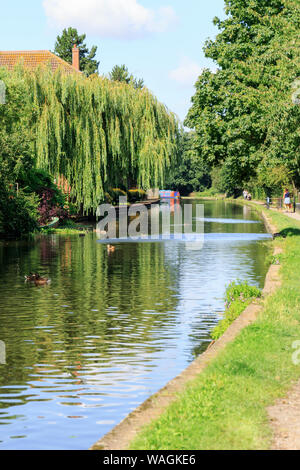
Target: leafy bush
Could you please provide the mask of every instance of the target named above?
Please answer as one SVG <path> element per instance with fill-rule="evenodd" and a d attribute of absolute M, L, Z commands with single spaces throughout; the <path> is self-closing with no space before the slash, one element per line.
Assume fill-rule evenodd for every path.
<path fill-rule="evenodd" d="M 224 197 L 224 194 L 222 194 L 215 188 L 211 187 L 211 188 L 205 190 L 201 192 L 191 193 L 190 194 L 191 197 L 208 197 L 221 196 L 223 195 Z"/>
<path fill-rule="evenodd" d="M 104 202 L 108 204 L 112 204 L 113 203 L 113 199 L 111 195 L 107 192 L 106 192 L 104 196 Z"/>
<path fill-rule="evenodd" d="M 132 189 L 128 191 L 128 198 L 129 202 L 142 201 L 145 199 L 146 193 L 144 190 L 140 189 Z"/>
<path fill-rule="evenodd" d="M 37 210 L 39 202 L 37 196 L 33 194 L 29 195 L 26 194 L 21 190 L 17 193 L 14 186 L 9 184 L 3 178 L 0 182 L 0 222 L 1 232 L 6 235 L 10 235 L 18 237 L 35 231 L 38 227 L 38 210 Z"/>
<path fill-rule="evenodd" d="M 225 186 L 223 179 L 222 168 L 220 167 L 214 167 L 211 171 L 211 181 L 212 187 L 216 192 L 217 193 L 224 193 L 226 189 Z"/>
<path fill-rule="evenodd" d="M 32 168 L 28 173 L 23 174 L 19 180 L 24 187 L 24 191 L 29 194 L 33 192 L 38 195 L 40 203 L 38 209 L 40 215 L 39 222 L 42 226 L 46 224 L 54 217 L 59 217 L 61 220 L 68 217 L 68 211 L 66 208 L 66 196 L 53 181 L 53 179 L 51 175 L 45 171 Z"/>
<path fill-rule="evenodd" d="M 45 188 L 40 190 L 40 194 L 39 195 L 40 199 L 40 203 L 38 209 L 40 217 L 39 218 L 39 224 L 43 225 L 47 224 L 52 218 L 57 217 L 61 219 L 68 217 L 68 211 L 61 205 L 57 205 L 57 194 L 55 190 L 51 188 Z"/>
<path fill-rule="evenodd" d="M 69 216 L 74 216 L 78 214 L 78 207 L 74 204 L 70 202 L 69 201 L 68 208 Z"/>
<path fill-rule="evenodd" d="M 231 282 L 226 290 L 225 301 L 226 310 L 224 317 L 214 329 L 211 336 L 215 340 L 222 336 L 227 329 L 234 321 L 245 309 L 251 302 L 255 298 L 261 297 L 261 290 L 254 286 L 250 286 L 247 282 L 239 282 L 241 283 Z"/>
<path fill-rule="evenodd" d="M 107 193 L 109 201 L 110 204 L 117 205 L 119 204 L 119 197 L 126 197 L 127 195 L 127 193 L 121 189 L 119 188 L 112 188 L 107 191 Z"/>
<path fill-rule="evenodd" d="M 9 82 L 7 89 L 7 105 L 0 107 L 0 147 L 1 211 L 1 231 L 17 236 L 33 231 L 37 227 L 38 217 L 37 206 L 39 206 L 40 222 L 45 223 L 55 215 L 64 216 L 63 207 L 65 203 L 65 197 L 53 182 L 53 178 L 45 171 L 35 169 L 36 156 L 35 151 L 35 134 L 29 125 L 28 120 L 33 111 L 33 105 L 26 90 L 25 82 L 17 77 L 12 78 L 10 74 L 1 69 L 0 74 L 2 79 Z M 16 194 L 16 184 L 20 190 Z"/>

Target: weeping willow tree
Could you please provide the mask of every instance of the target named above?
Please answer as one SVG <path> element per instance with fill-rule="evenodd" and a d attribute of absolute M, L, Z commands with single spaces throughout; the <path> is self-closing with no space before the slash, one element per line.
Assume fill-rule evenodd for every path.
<path fill-rule="evenodd" d="M 177 118 L 145 88 L 140 90 L 124 83 L 112 82 L 108 79 L 97 76 L 85 77 L 78 74 L 67 75 L 60 71 L 54 73 L 47 69 L 40 69 L 30 72 L 20 67 L 9 73 L 2 70 L 0 76 L 9 90 L 10 84 L 14 83 L 14 92 L 25 89 L 30 111 L 27 120 L 34 137 L 33 143 L 36 167 L 49 171 L 56 179 L 62 174 L 71 186 L 71 196 L 85 211 L 94 210 L 103 199 L 106 190 L 110 187 L 122 186 L 127 187 L 132 182 L 144 189 L 161 186 L 164 182 L 165 175 L 176 156 L 179 133 L 179 128 Z M 10 99 L 14 99 L 13 93 L 8 92 Z"/>

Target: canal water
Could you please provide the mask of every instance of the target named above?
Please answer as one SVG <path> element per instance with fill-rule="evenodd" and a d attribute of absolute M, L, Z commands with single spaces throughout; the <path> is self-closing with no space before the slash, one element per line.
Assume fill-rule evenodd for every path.
<path fill-rule="evenodd" d="M 268 267 L 266 263 L 269 236 L 262 222 L 250 208 L 224 201 L 206 201 L 204 209 L 205 242 L 202 249 L 192 251 L 180 240 L 166 240 L 150 243 L 124 243 L 117 245 L 115 251 L 108 254 L 105 245 L 98 243 L 95 232 L 82 237 L 75 235 L 42 235 L 36 241 L 0 242 L 0 339 L 6 346 L 6 364 L 0 364 L 0 449 L 87 449 L 148 397 L 157 391 L 189 365 L 208 346 L 211 331 L 222 317 L 225 289 L 229 282 L 240 279 L 262 288 Z M 37 287 L 24 281 L 24 275 L 35 271 L 52 279 L 50 285 Z M 161 210 L 166 210 L 167 204 L 161 204 Z M 197 201 L 185 201 L 195 206 Z"/>

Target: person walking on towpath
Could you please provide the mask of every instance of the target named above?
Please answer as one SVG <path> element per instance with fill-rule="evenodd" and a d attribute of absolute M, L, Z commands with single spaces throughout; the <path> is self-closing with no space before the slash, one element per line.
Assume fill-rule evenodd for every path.
<path fill-rule="evenodd" d="M 291 201 L 291 196 L 289 191 L 286 187 L 283 197 L 285 206 L 287 212 L 291 211 L 292 206 Z"/>

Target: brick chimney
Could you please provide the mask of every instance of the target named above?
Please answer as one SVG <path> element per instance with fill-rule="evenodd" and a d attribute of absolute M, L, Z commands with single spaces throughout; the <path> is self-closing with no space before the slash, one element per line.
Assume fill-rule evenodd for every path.
<path fill-rule="evenodd" d="M 79 49 L 76 44 L 75 44 L 72 50 L 72 63 L 73 67 L 77 70 L 80 71 L 80 66 Z"/>

